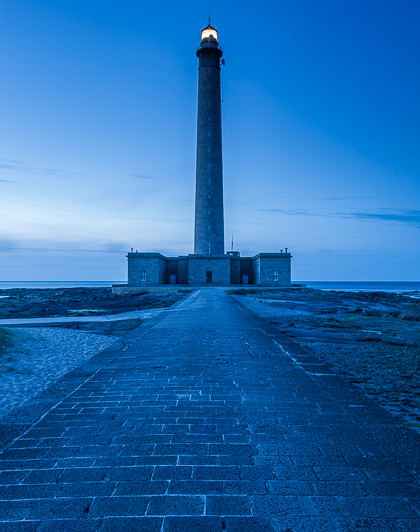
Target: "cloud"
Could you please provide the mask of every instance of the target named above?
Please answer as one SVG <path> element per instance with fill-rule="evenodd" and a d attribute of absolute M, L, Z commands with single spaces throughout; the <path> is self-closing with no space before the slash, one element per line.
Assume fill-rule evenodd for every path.
<path fill-rule="evenodd" d="M 94 249 L 85 249 L 79 250 L 84 252 L 105 253 L 118 253 L 116 254 L 127 253 L 128 249 L 127 245 L 120 242 L 106 242 L 108 243 L 103 243 L 99 246 Z"/>
<path fill-rule="evenodd" d="M 157 179 L 157 178 L 150 176 L 142 174 L 132 173 L 133 174 L 128 174 L 129 176 L 141 179 Z"/>
<path fill-rule="evenodd" d="M 42 208 L 45 209 L 50 209 L 63 212 L 68 212 L 74 214 L 86 216 L 97 216 L 99 215 L 94 215 L 91 213 L 80 212 L 58 207 L 41 204 L 38 203 L 28 202 L 17 200 L 6 199 L 4 201 L 21 204 L 25 205 L 29 205 Z M 101 215 L 104 216 L 106 215 Z"/>
<path fill-rule="evenodd" d="M 322 214 L 320 214 L 304 209 L 288 209 L 290 210 L 282 209 L 257 209 L 258 211 L 267 212 L 276 212 L 292 216 L 322 216 Z"/>
<path fill-rule="evenodd" d="M 342 217 L 347 218 L 352 218 L 372 220 L 378 220 L 400 222 L 420 227 L 420 210 L 396 209 L 398 210 L 388 209 L 381 209 L 375 212 L 363 212 L 341 213 Z"/>
<path fill-rule="evenodd" d="M 11 159 L 0 158 L 0 171 L 17 172 L 26 174 L 49 175 L 58 179 L 74 179 L 75 177 L 79 177 L 89 175 L 81 173 L 63 170 L 55 168 L 36 166 L 31 165 L 25 162 Z"/>
<path fill-rule="evenodd" d="M 125 254 L 128 250 L 128 244 L 122 242 L 108 241 L 99 242 L 89 241 L 73 241 L 63 242 L 62 240 L 48 239 L 19 239 L 18 238 L 0 238 L 0 252 L 17 251 L 23 251 L 29 253 L 88 253 L 111 254 Z"/>
<path fill-rule="evenodd" d="M 317 212 L 304 209 L 258 209 L 259 211 L 268 212 L 276 212 L 284 214 L 288 216 L 305 216 L 324 217 L 361 219 L 375 221 L 398 222 L 410 225 L 414 227 L 420 227 L 420 210 L 398 209 L 384 208 L 373 211 L 367 211 L 335 212 Z"/>
<path fill-rule="evenodd" d="M 318 198 L 318 201 L 345 201 L 349 200 L 368 199 L 372 199 L 372 197 L 366 196 L 346 196 L 342 197 L 330 197 Z"/>
<path fill-rule="evenodd" d="M 0 178 L 0 182 L 5 183 L 16 183 L 16 181 L 1 179 Z"/>
<path fill-rule="evenodd" d="M 7 239 L 0 238 L 0 252 L 4 252 L 11 251 L 17 249 L 18 245 L 16 240 L 14 240 L 6 238 Z"/>

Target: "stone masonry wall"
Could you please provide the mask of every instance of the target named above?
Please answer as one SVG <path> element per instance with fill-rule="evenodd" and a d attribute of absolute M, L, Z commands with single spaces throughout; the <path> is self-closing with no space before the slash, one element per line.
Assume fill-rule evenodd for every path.
<path fill-rule="evenodd" d="M 188 259 L 186 258 L 180 258 L 178 264 L 178 271 L 179 275 L 178 282 L 180 284 L 188 284 Z"/>
<path fill-rule="evenodd" d="M 267 286 L 291 286 L 291 255 L 287 252 L 282 254 L 260 254 L 253 258 L 254 281 L 256 285 Z M 273 278 L 273 272 L 278 272 L 278 279 L 276 282 Z"/>
<path fill-rule="evenodd" d="M 223 196 L 222 147 L 221 116 L 220 71 L 220 60 L 222 53 L 221 48 L 202 45 L 197 52 L 199 59 L 198 106 L 197 139 L 196 184 L 194 254 L 203 254 L 220 255 L 224 254 L 224 229 Z"/>
<path fill-rule="evenodd" d="M 139 287 L 154 286 L 165 283 L 166 261 L 162 255 L 158 253 L 130 253 L 127 255 L 128 259 L 128 286 Z M 142 281 L 142 272 L 146 273 L 146 279 Z"/>
<path fill-rule="evenodd" d="M 212 271 L 212 284 L 225 285 L 230 285 L 230 257 L 199 257 L 189 256 L 188 275 L 188 284 L 193 285 L 197 285 L 206 284 L 206 271 Z"/>
<path fill-rule="evenodd" d="M 260 259 L 256 259 L 252 261 L 253 279 L 253 280 L 256 285 L 259 285 L 260 283 Z"/>
<path fill-rule="evenodd" d="M 128 287 L 152 287 L 170 283 L 170 277 L 171 273 L 176 275 L 176 283 L 182 285 L 210 285 L 207 281 L 207 272 L 211 272 L 212 284 L 219 285 L 242 284 L 244 272 L 248 275 L 248 283 L 263 286 L 291 286 L 291 255 L 286 253 L 280 254 L 259 254 L 254 257 L 231 257 L 227 255 L 218 256 L 194 255 L 167 258 L 159 253 L 128 253 Z M 277 272 L 277 281 L 273 277 L 273 272 Z M 142 280 L 142 274 L 146 276 Z"/>
<path fill-rule="evenodd" d="M 230 260 L 230 283 L 233 284 L 241 284 L 241 279 L 240 272 L 241 266 L 239 257 L 234 258 L 233 256 Z"/>

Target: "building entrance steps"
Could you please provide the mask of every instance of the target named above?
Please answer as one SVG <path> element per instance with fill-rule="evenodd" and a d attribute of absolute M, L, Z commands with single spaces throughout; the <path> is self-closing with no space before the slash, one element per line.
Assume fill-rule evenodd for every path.
<path fill-rule="evenodd" d="M 23 409 L 1 421 L 3 449 L 0 455 L 0 531 L 182 531 L 281 532 L 290 531 L 420 531 L 420 488 L 417 480 L 420 467 L 420 436 L 401 426 L 398 421 L 315 360 L 221 290 L 199 290 L 175 306 L 176 312 L 164 311 L 77 370 Z"/>

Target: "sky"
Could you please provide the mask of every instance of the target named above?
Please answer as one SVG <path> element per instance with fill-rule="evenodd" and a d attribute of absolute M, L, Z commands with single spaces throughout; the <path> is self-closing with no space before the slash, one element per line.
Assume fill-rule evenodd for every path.
<path fill-rule="evenodd" d="M 233 233 L 234 247 L 244 256 L 288 248 L 292 255 L 292 280 L 420 280 L 420 66 L 420 3 L 414 0 L 272 1 L 217 1 L 210 2 L 212 24 L 217 28 L 226 63 L 222 70 L 222 99 L 225 230 L 226 249 L 230 249 Z M 0 12 L 0 281 L 21 280 L 126 280 L 126 254 L 130 249 L 174 255 L 193 253 L 198 58 L 194 56 L 209 15 L 208 3 L 130 0 L 2 0 Z"/>

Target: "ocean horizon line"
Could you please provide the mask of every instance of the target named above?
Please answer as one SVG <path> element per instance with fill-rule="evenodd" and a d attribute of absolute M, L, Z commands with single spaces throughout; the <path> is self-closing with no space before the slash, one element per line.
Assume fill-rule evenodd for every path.
<path fill-rule="evenodd" d="M 292 281 L 293 284 L 304 284 L 308 288 L 323 290 L 350 291 L 370 291 L 401 292 L 420 292 L 420 281 L 373 281 L 365 280 L 359 281 L 355 280 L 349 281 L 335 281 Z M 114 284 L 125 284 L 125 281 L 111 281 L 107 280 L 103 281 L 82 280 L 50 281 L 18 281 L 0 281 L 0 290 L 11 289 L 45 289 L 74 288 L 109 288 Z M 251 284 L 249 288 L 255 288 Z"/>
<path fill-rule="evenodd" d="M 373 280 L 363 279 L 361 280 L 293 280 L 292 282 L 293 284 L 298 283 L 316 282 L 325 283 L 376 283 L 420 283 L 420 280 Z M 77 280 L 65 279 L 53 280 L 53 281 L 41 279 L 35 280 L 7 280 L 1 280 L 0 283 L 13 282 L 22 282 L 35 283 L 40 282 L 53 283 L 58 282 L 73 283 L 78 282 L 111 283 L 126 283 L 126 280 L 121 280 L 117 281 L 113 280 L 94 280 L 90 279 Z"/>

